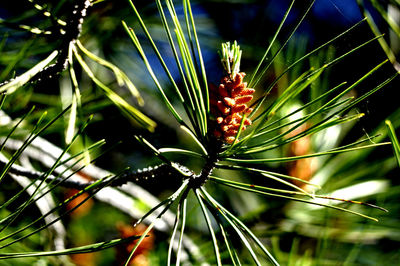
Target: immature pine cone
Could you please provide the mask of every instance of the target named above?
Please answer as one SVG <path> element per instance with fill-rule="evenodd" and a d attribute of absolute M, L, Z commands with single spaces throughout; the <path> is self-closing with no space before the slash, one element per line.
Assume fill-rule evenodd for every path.
<path fill-rule="evenodd" d="M 232 79 L 230 75 L 223 77 L 218 87 L 212 84 L 210 86 L 210 99 L 211 111 L 216 117 L 217 126 L 213 133 L 215 137 L 221 139 L 228 144 L 233 142 L 241 124 L 242 117 L 239 113 L 249 113 L 253 110 L 247 107 L 246 103 L 252 100 L 253 96 L 250 94 L 253 94 L 255 90 L 251 88 L 247 88 L 247 83 L 242 81 L 246 73 L 242 72 L 236 74 Z M 242 131 L 247 126 L 251 124 L 251 120 L 246 117 Z"/>

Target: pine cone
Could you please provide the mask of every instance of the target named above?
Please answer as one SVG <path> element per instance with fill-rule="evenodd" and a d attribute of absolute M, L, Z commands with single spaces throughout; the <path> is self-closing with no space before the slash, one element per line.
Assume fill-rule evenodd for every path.
<path fill-rule="evenodd" d="M 221 139 L 227 143 L 231 143 L 234 141 L 242 120 L 240 113 L 249 113 L 253 110 L 247 106 L 246 103 L 252 100 L 253 96 L 250 94 L 253 94 L 255 90 L 251 88 L 247 88 L 247 83 L 242 81 L 246 73 L 242 72 L 236 74 L 233 79 L 229 75 L 222 78 L 221 82 L 217 88 L 215 85 L 210 85 L 210 99 L 211 111 L 216 118 L 217 125 L 213 133 L 215 137 Z M 251 124 L 251 120 L 247 118 L 244 122 L 243 130 L 249 125 Z"/>

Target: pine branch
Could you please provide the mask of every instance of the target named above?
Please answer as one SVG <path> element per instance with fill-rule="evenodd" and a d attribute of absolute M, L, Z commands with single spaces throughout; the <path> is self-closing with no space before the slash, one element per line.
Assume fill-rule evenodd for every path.
<path fill-rule="evenodd" d="M 47 79 L 51 79 L 58 75 L 66 69 L 69 65 L 68 60 L 69 47 L 77 41 L 79 37 L 82 30 L 82 25 L 87 13 L 87 9 L 91 6 L 90 0 L 82 0 L 77 4 L 76 4 L 65 27 L 60 29 L 60 33 L 62 37 L 62 43 L 59 49 L 59 54 L 57 59 L 55 63 L 45 68 L 35 76 L 31 80 L 31 82 L 38 81 L 42 81 Z"/>
<path fill-rule="evenodd" d="M 43 81 L 51 79 L 57 76 L 62 72 L 67 69 L 68 65 L 69 65 L 68 61 L 69 47 L 75 43 L 78 39 L 80 35 L 82 29 L 82 25 L 86 16 L 87 10 L 91 6 L 90 0 L 80 0 L 78 4 L 75 5 L 73 10 L 69 17 L 65 26 L 57 23 L 58 31 L 53 31 L 53 34 L 57 34 L 56 38 L 60 38 L 62 41 L 60 46 L 58 49 L 58 53 L 57 58 L 55 63 L 46 67 L 39 71 L 36 75 L 31 78 L 30 82 Z M 14 79 L 6 81 L 0 83 L 0 87 L 8 83 Z"/>
<path fill-rule="evenodd" d="M 79 190 L 83 189 L 92 183 L 92 182 L 77 178 L 75 175 L 73 179 L 64 179 L 53 175 L 49 175 L 46 179 L 47 181 L 51 182 L 53 181 L 58 183 L 59 182 L 65 187 L 79 189 Z M 18 176 L 22 176 L 31 179 L 38 180 L 42 180 L 45 175 L 43 172 L 28 169 L 24 167 L 14 164 L 10 167 L 8 174 L 13 174 Z M 7 162 L 2 158 L 0 158 L 0 168 L 2 168 L 6 166 Z"/>
<path fill-rule="evenodd" d="M 138 170 L 134 171 L 130 170 L 125 170 L 121 175 L 108 185 L 112 187 L 118 187 L 123 185 L 129 182 L 137 182 L 142 180 L 146 180 L 157 177 L 157 178 L 161 178 L 164 176 L 171 176 L 179 173 L 176 169 L 167 164 L 161 164 L 159 165 Z M 90 181 L 82 178 L 82 179 L 74 175 L 74 178 L 63 178 L 53 175 L 49 175 L 45 180 L 49 182 L 58 183 L 62 186 L 68 188 L 72 188 L 81 190 L 94 183 L 94 181 Z M 17 175 L 26 177 L 30 179 L 41 180 L 45 177 L 45 173 L 38 171 L 31 170 L 15 164 L 14 164 L 9 168 L 9 173 Z M 4 159 L 0 158 L 0 168 L 5 167 L 7 163 Z M 187 170 L 185 166 L 179 165 L 180 168 L 184 168 Z"/>

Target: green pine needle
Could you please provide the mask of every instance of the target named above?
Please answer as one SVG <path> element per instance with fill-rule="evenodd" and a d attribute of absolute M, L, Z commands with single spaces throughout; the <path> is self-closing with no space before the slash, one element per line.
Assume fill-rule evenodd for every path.
<path fill-rule="evenodd" d="M 400 168 L 400 146 L 399 141 L 396 135 L 395 130 L 390 120 L 386 120 L 385 123 L 387 127 L 389 134 L 388 134 L 392 143 L 393 148 L 395 157 Z"/>

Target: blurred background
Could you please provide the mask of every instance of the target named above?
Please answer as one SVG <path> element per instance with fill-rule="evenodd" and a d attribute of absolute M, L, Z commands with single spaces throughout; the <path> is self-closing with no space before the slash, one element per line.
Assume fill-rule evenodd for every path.
<path fill-rule="evenodd" d="M 276 165 L 268 165 L 272 169 L 304 179 L 321 186 L 320 194 L 366 202 L 388 209 L 388 213 L 351 203 L 332 203 L 377 218 L 378 222 L 338 211 L 297 202 L 232 190 L 213 184 L 207 187 L 212 193 L 218 193 L 218 198 L 255 232 L 283 265 L 400 265 L 400 188 L 399 169 L 390 144 L 382 147 Z M 77 63 L 74 67 L 79 84 L 81 96 L 78 124 L 93 114 L 93 119 L 69 152 L 76 153 L 85 149 L 98 140 L 105 139 L 106 144 L 91 156 L 101 155 L 95 162 L 95 166 L 117 173 L 128 167 L 139 169 L 161 163 L 135 140 L 134 135 L 143 135 L 157 147 L 182 147 L 194 149 L 162 101 L 151 78 L 121 24 L 121 19 L 136 30 L 140 27 L 127 0 L 97 1 L 88 11 L 79 40 L 88 50 L 122 69 L 139 90 L 144 102 L 142 107 L 125 86 L 119 86 L 112 71 L 92 61 L 87 60 L 95 75 L 132 105 L 157 123 L 154 133 L 144 129 L 118 109 L 92 81 Z M 223 73 L 217 51 L 221 49 L 221 43 L 236 40 L 243 50 L 241 70 L 250 75 L 265 51 L 291 1 L 287 0 L 215 0 L 191 1 L 209 81 L 217 85 Z M 344 31 L 363 19 L 362 7 L 367 10 L 395 56 L 399 40 L 378 6 L 387 11 L 391 1 L 359 1 L 360 7 L 355 0 L 317 0 L 309 13 L 256 89 L 261 90 L 293 61 Z M 32 34 L 32 28 L 52 30 L 53 21 L 41 14 L 28 0 L 3 1 L 0 5 L 0 83 L 19 75 L 46 57 L 61 44 L 54 35 L 44 33 Z M 389 118 L 397 130 L 400 125 L 400 107 L 398 103 L 399 79 L 395 80 L 357 106 L 353 112 L 367 114 L 355 122 L 336 126 L 317 135 L 303 138 L 274 152 L 294 156 L 324 150 L 362 138 L 380 134 L 378 138 L 370 141 L 389 141 L 384 121 Z M 65 244 L 68 248 L 116 237 L 140 234 L 142 227 L 132 228 L 137 218 L 105 202 L 91 199 L 62 220 L 66 229 Z M 71 85 L 67 73 L 53 79 L 27 85 L 7 97 L 2 108 L 2 116 L 14 120 L 36 107 L 25 121 L 24 127 L 30 128 L 45 110 L 53 117 L 71 102 Z M 344 81 L 354 82 L 372 68 L 386 59 L 387 55 L 379 42 L 374 41 L 337 63 L 312 84 L 311 89 L 282 110 L 286 112 Z M 375 36 L 369 24 L 365 22 L 348 34 L 294 68 L 277 83 L 271 94 L 271 99 L 277 96 L 305 70 L 321 66 Z M 179 78 L 155 4 L 150 1 L 134 1 L 167 64 L 171 66 L 174 77 Z M 132 265 L 164 265 L 171 229 L 155 230 L 132 260 Z M 196 204 L 191 204 L 188 210 L 188 236 L 201 251 L 205 258 L 214 256 L 206 225 Z M 71 261 L 78 265 L 123 265 L 132 245 L 120 246 L 100 252 L 70 256 Z M 138 182 L 140 186 L 158 198 L 164 199 L 179 186 L 181 180 L 154 180 Z M 277 51 L 308 6 L 308 1 L 297 1 L 272 50 Z M 60 148 L 65 147 L 67 118 L 57 122 L 41 136 Z M 40 0 L 36 2 L 60 18 L 66 18 L 71 11 L 74 1 L 70 0 L 56 2 Z M 371 89 L 395 72 L 393 64 L 389 64 L 375 74 L 373 80 L 352 92 L 356 97 Z M 138 31 L 138 36 L 163 86 L 170 86 L 142 31 Z M 62 263 L 54 258 L 0 260 L 0 265 L 57 265 Z M 32 240 L 20 243 L 23 250 L 45 250 L 49 245 L 43 241 L 47 237 L 38 233 Z M 1 190 L 0 201 L 6 200 L 19 185 L 9 179 Z M 200 171 L 198 161 L 182 157 L 172 158 L 195 171 Z M 53 195 L 57 202 L 75 193 L 72 189 L 59 188 Z M 230 175 L 234 178 L 257 179 L 244 174 L 220 171 L 219 175 Z M 0 131 L 2 137 L 7 136 L 10 128 L 3 122 Z M 166 93 L 174 101 L 174 90 L 170 87 Z M 23 29 L 20 25 L 28 25 L 30 30 Z M 177 12 L 183 11 L 176 2 Z"/>

